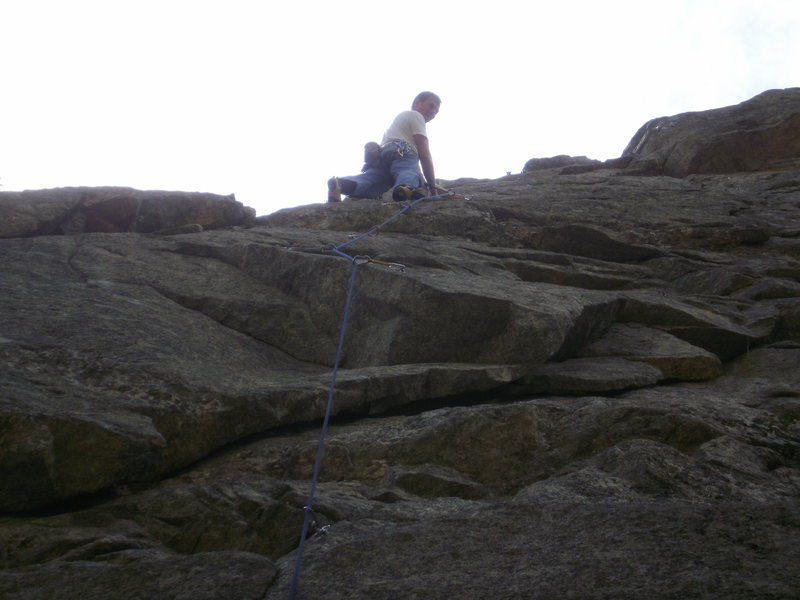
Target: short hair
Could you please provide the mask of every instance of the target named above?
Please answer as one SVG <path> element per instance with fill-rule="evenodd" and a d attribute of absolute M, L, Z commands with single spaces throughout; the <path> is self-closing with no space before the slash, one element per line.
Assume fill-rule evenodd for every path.
<path fill-rule="evenodd" d="M 423 102 L 429 99 L 433 99 L 441 105 L 441 100 L 439 96 L 433 92 L 427 91 L 423 91 L 417 95 L 414 99 L 412 103 L 412 108 L 419 102 Z"/>

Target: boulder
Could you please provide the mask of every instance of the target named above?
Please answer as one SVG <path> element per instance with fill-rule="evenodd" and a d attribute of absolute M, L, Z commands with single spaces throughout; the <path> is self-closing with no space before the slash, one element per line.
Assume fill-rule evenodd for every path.
<path fill-rule="evenodd" d="M 650 120 L 640 128 L 623 151 L 623 157 L 629 159 L 626 169 L 629 173 L 666 175 L 674 177 L 683 177 L 695 173 L 727 173 L 795 168 L 800 168 L 800 87 L 767 91 L 737 105 L 708 111 L 692 112 Z"/>
<path fill-rule="evenodd" d="M 574 174 L 596 170 L 604 164 L 600 161 L 590 159 L 585 156 L 577 156 L 559 155 L 554 157 L 544 158 L 534 158 L 527 161 L 523 168 L 523 173 L 528 173 L 545 170 L 554 169 L 558 169 L 561 174 Z"/>
<path fill-rule="evenodd" d="M 170 232 L 182 227 L 211 228 L 251 224 L 255 217 L 255 211 L 236 201 L 233 195 L 225 196 L 203 193 L 144 191 L 120 187 L 95 187 L 91 188 L 64 188 L 15 192 L 0 192 L 0 210 L 4 216 L 0 229 L 0 238 L 90 233 L 136 232 L 147 233 L 161 231 Z"/>

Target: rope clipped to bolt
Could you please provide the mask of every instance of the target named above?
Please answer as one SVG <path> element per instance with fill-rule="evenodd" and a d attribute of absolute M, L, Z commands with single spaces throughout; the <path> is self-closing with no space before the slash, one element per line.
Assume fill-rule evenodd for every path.
<path fill-rule="evenodd" d="M 304 508 L 304 520 L 288 596 L 289 600 L 293 600 L 297 589 L 305 544 L 310 526 L 317 524 L 313 507 L 315 494 L 321 468 L 321 463 L 334 400 L 337 377 L 343 353 L 345 338 L 359 265 L 371 263 L 385 266 L 391 270 L 404 271 L 405 265 L 377 260 L 363 255 L 352 256 L 344 252 L 343 249 L 367 237 L 377 234 L 380 230 L 419 203 L 426 200 L 457 197 L 453 192 L 423 197 L 415 200 L 381 224 L 373 227 L 365 233 L 357 235 L 348 241 L 333 248 L 332 253 L 351 261 L 351 271 L 335 359 L 322 426 L 319 438 L 307 502 Z M 296 251 L 309 251 L 297 248 Z"/>

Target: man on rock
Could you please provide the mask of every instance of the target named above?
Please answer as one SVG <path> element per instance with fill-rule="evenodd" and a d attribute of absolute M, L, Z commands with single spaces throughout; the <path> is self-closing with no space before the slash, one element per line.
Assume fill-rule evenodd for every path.
<path fill-rule="evenodd" d="M 333 177 L 328 182 L 328 202 L 339 202 L 343 193 L 350 196 L 365 198 L 378 198 L 387 190 L 392 189 L 392 198 L 396 201 L 415 199 L 448 191 L 436 186 L 434 167 L 427 136 L 426 124 L 434 118 L 440 109 L 441 99 L 434 92 L 425 91 L 417 95 L 412 104 L 411 110 L 401 112 L 387 129 L 380 145 L 370 141 L 365 147 L 365 164 L 361 174 L 341 178 Z"/>

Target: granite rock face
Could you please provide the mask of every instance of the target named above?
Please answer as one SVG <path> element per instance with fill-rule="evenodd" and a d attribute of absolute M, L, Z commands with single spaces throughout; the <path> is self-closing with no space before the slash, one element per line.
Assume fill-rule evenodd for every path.
<path fill-rule="evenodd" d="M 800 87 L 781 90 L 770 90 L 738 105 L 707 111 L 687 113 L 654 119 L 645 124 L 635 135 L 623 153 L 623 157 L 632 159 L 628 169 L 642 173 L 662 174 L 677 177 L 702 173 L 730 173 L 744 171 L 777 170 L 800 167 Z"/>
<path fill-rule="evenodd" d="M 0 209 L 4 217 L 0 225 L 0 238 L 29 237 L 43 235 L 126 232 L 152 233 L 158 231 L 175 233 L 250 224 L 255 216 L 255 211 L 236 201 L 233 195 L 221 196 L 213 194 L 160 191 L 143 191 L 120 187 L 102 187 L 84 188 L 77 187 L 17 192 L 0 192 Z"/>
<path fill-rule="evenodd" d="M 800 588 L 800 208 L 800 169 L 753 157 L 743 173 L 644 176 L 618 162 L 556 157 L 530 161 L 523 173 L 494 180 L 461 180 L 447 184 L 466 197 L 423 200 L 381 229 L 405 204 L 360 200 L 298 207 L 249 221 L 236 217 L 167 216 L 151 226 L 128 224 L 112 230 L 55 228 L 6 228 L 0 243 L 0 597 L 12 599 L 169 597 L 180 598 L 286 598 L 291 579 L 350 286 L 353 291 L 322 466 L 299 581 L 297 598 L 789 598 Z M 777 113 L 794 90 L 758 96 Z M 15 215 L 29 211 L 24 198 L 0 197 Z M 73 202 L 73 190 L 51 195 L 55 204 Z M 703 114 L 709 124 L 727 108 Z M 198 223 L 182 234 L 168 229 Z"/>

